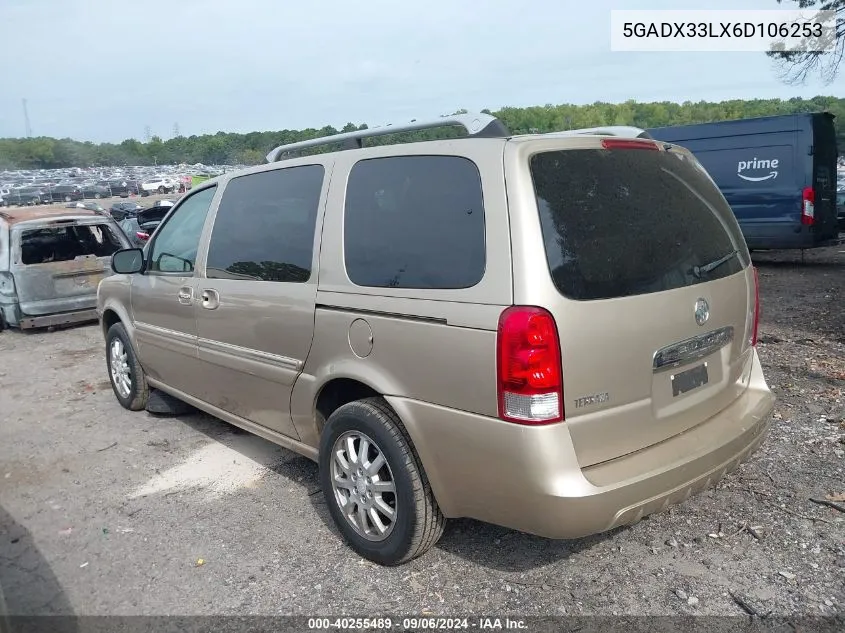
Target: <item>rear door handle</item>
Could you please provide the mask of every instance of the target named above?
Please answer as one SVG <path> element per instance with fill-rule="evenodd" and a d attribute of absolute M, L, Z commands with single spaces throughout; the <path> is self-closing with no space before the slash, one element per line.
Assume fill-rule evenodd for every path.
<path fill-rule="evenodd" d="M 185 305 L 191 305 L 193 296 L 193 289 L 190 287 L 181 287 L 178 292 L 178 299 L 180 304 Z"/>
<path fill-rule="evenodd" d="M 201 295 L 202 307 L 209 310 L 213 310 L 220 306 L 220 302 L 219 293 L 213 289 L 204 289 Z"/>

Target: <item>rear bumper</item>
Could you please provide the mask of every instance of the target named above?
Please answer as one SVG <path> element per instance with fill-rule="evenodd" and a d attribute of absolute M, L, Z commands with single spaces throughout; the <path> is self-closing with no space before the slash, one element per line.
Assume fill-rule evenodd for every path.
<path fill-rule="evenodd" d="M 87 309 L 78 311 L 48 315 L 36 316 L 31 317 L 27 316 L 21 317 L 19 325 L 21 329 L 27 329 L 53 326 L 96 321 L 98 320 L 98 315 L 96 309 Z"/>
<path fill-rule="evenodd" d="M 68 310 L 68 306 L 63 310 L 57 307 L 52 310 L 43 310 L 44 306 L 39 306 L 36 314 L 27 314 L 18 303 L 0 303 L 0 316 L 6 325 L 23 329 L 28 329 L 72 324 L 98 320 L 98 315 L 95 307 L 96 297 L 78 302 L 80 304 Z"/>
<path fill-rule="evenodd" d="M 774 397 L 766 384 L 756 352 L 748 390 L 718 415 L 681 434 L 629 455 L 584 469 L 579 466 L 566 423 L 542 427 L 527 427 L 400 398 L 387 398 L 403 420 L 413 440 L 442 511 L 448 517 L 469 517 L 550 538 L 576 538 L 613 529 L 679 502 L 708 487 L 737 466 L 760 446 L 768 430 Z"/>

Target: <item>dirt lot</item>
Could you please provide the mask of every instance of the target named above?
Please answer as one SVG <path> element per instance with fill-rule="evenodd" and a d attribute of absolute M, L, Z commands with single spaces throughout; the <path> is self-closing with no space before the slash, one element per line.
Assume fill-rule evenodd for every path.
<path fill-rule="evenodd" d="M 845 612 L 845 513 L 809 501 L 845 489 L 845 246 L 808 254 L 804 265 L 794 253 L 755 253 L 761 276 L 763 315 L 760 351 L 770 382 L 778 397 L 774 427 L 762 450 L 718 487 L 632 527 L 573 542 L 554 542 L 467 520 L 452 521 L 440 543 L 427 555 L 402 568 L 383 569 L 362 561 L 343 545 L 333 527 L 318 488 L 315 464 L 203 414 L 164 419 L 122 410 L 113 397 L 106 374 L 101 333 L 96 326 L 30 334 L 0 333 L 0 577 L 11 613 L 142 614 L 470 614 L 743 614 L 745 610 L 777 614 L 829 614 Z"/>

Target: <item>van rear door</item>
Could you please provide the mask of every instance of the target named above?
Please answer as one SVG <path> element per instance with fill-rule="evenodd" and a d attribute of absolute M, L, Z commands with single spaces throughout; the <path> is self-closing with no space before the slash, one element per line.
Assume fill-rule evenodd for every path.
<path fill-rule="evenodd" d="M 514 271 L 519 284 L 537 287 L 540 274 L 550 275 L 554 290 L 518 291 L 519 302 L 543 306 L 553 315 L 560 335 L 565 417 L 580 464 L 584 467 L 625 455 L 673 437 L 717 415 L 745 391 L 753 357 L 751 342 L 756 302 L 754 274 L 741 232 L 726 201 L 699 162 L 686 150 L 624 139 L 606 139 L 592 148 L 582 147 L 536 152 L 528 160 L 536 198 L 546 262 L 537 259 L 532 271 Z M 520 253 L 520 260 L 534 255 Z"/>
<path fill-rule="evenodd" d="M 835 131 L 833 121 L 833 115 L 826 113 L 821 113 L 813 116 L 813 164 L 812 183 L 813 229 L 817 243 L 838 238 L 838 227 L 836 205 L 837 152 Z"/>
<path fill-rule="evenodd" d="M 39 316 L 95 308 L 97 287 L 104 276 L 111 273 L 110 258 L 115 251 L 128 246 L 124 236 L 111 224 L 100 219 L 56 219 L 48 222 L 25 222 L 14 226 L 13 251 L 11 266 L 21 312 L 28 316 Z"/>

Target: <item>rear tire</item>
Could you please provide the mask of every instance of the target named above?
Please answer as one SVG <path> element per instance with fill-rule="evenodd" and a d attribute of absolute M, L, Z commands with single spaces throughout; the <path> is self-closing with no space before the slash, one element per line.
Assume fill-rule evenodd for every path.
<path fill-rule="evenodd" d="M 137 411 L 145 409 L 149 398 L 149 388 L 144 371 L 138 360 L 127 333 L 122 323 L 116 323 L 109 328 L 106 337 L 106 359 L 108 372 L 113 391 L 119 403 L 128 410 Z"/>
<path fill-rule="evenodd" d="M 158 189 L 158 193 L 161 194 L 163 194 L 167 192 L 166 188 L 164 186 L 160 186 Z"/>
<path fill-rule="evenodd" d="M 321 437 L 319 459 L 321 485 L 328 508 L 336 525 L 351 548 L 363 557 L 385 566 L 401 565 L 425 553 L 440 539 L 445 526 L 445 519 L 438 506 L 418 457 L 398 416 L 382 398 L 368 398 L 340 406 L 327 420 Z M 369 447 L 362 450 L 365 440 Z M 385 463 L 377 468 L 382 458 Z"/>
<path fill-rule="evenodd" d="M 63 197 L 65 202 L 70 202 L 72 201 L 72 197 L 70 195 L 67 195 Z"/>

